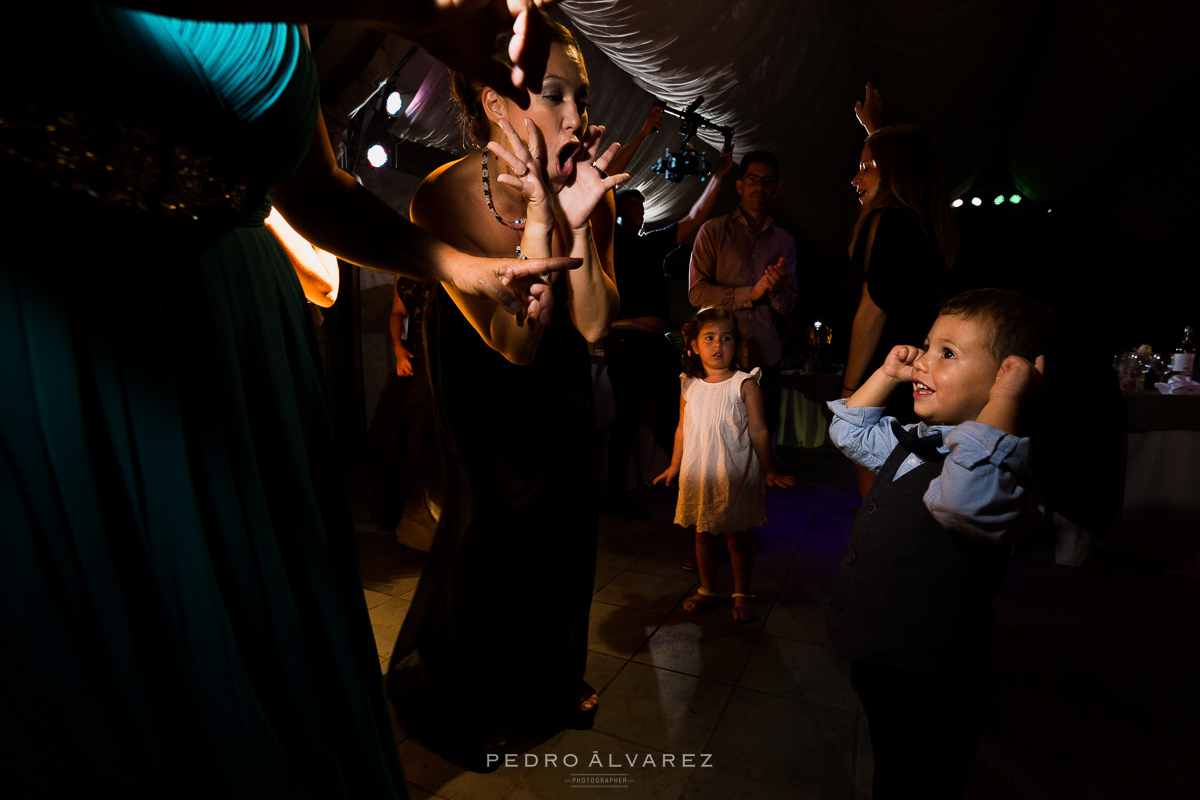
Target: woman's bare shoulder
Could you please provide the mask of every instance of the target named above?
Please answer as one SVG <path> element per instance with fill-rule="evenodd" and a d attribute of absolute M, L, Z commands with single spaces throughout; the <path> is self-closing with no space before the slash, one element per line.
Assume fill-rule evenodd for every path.
<path fill-rule="evenodd" d="M 463 195 L 463 187 L 465 175 L 463 167 L 466 157 L 442 165 L 429 174 L 421 183 L 414 194 L 411 206 L 411 214 L 415 222 L 417 217 L 432 213 L 437 214 L 458 203 Z"/>
<path fill-rule="evenodd" d="M 473 235 L 479 213 L 477 206 L 482 206 L 480 178 L 468 157 L 438 167 L 416 188 L 410 208 L 410 216 L 413 221 L 447 243 L 466 251 L 481 252 Z"/>

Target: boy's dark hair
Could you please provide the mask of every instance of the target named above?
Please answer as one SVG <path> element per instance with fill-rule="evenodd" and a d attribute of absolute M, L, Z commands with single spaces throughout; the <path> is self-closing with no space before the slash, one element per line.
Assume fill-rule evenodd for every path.
<path fill-rule="evenodd" d="M 735 353 L 741 349 L 742 337 L 734 316 L 732 312 L 720 307 L 710 306 L 702 309 L 690 320 L 683 325 L 682 332 L 685 342 L 686 352 L 682 359 L 683 372 L 690 377 L 703 379 L 706 375 L 705 369 L 697 353 L 692 351 L 692 343 L 697 340 L 700 332 L 705 325 L 715 321 L 728 321 L 732 327 L 735 344 Z"/>
<path fill-rule="evenodd" d="M 939 316 L 960 316 L 966 319 L 983 319 L 991 329 L 989 350 L 999 363 L 1010 355 L 1017 355 L 1031 362 L 1038 356 L 1047 354 L 1052 344 L 1055 322 L 1055 315 L 1046 305 L 1013 291 L 991 288 L 984 288 L 964 292 L 948 300 L 939 311 Z"/>
<path fill-rule="evenodd" d="M 763 150 L 755 150 L 745 154 L 741 162 L 738 180 L 741 180 L 745 175 L 748 168 L 751 164 L 758 163 L 764 164 L 771 167 L 774 171 L 777 180 L 780 175 L 780 169 L 778 160 L 771 152 Z"/>

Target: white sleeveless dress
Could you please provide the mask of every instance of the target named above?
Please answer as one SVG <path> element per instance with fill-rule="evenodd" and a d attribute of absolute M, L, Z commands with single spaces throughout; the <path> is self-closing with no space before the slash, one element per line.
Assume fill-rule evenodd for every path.
<path fill-rule="evenodd" d="M 679 492 L 675 522 L 683 527 L 695 526 L 698 531 L 721 535 L 765 525 L 765 486 L 760 462 L 753 450 L 749 434 L 747 409 L 741 398 L 741 385 L 746 379 L 760 380 L 761 371 L 756 368 L 749 373 L 739 372 L 721 383 L 708 383 L 701 379 L 681 375 L 681 392 L 686 404 L 682 421 L 684 435 L 683 455 L 679 477 Z"/>

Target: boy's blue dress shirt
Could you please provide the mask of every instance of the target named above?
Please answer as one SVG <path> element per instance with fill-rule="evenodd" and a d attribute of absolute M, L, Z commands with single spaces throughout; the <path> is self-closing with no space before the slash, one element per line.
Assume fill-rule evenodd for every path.
<path fill-rule="evenodd" d="M 947 453 L 940 476 L 933 479 L 922 499 L 936 521 L 945 528 L 970 537 L 998 544 L 1010 542 L 1030 534 L 1040 526 L 1045 512 L 1044 500 L 1029 468 L 1030 440 L 1007 434 L 984 423 L 969 421 L 956 426 L 941 425 L 929 426 L 922 422 L 904 427 L 920 436 L 941 431 L 944 445 L 938 450 Z M 856 464 L 877 473 L 898 443 L 892 428 L 895 418 L 884 416 L 880 407 L 847 407 L 845 398 L 827 403 L 835 417 L 830 426 L 830 436 L 834 444 Z M 920 456 L 912 455 L 896 471 L 894 481 L 922 463 Z"/>

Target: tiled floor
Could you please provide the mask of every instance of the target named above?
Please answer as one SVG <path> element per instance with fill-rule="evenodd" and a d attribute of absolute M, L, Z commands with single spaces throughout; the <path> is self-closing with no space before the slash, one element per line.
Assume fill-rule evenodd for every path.
<path fill-rule="evenodd" d="M 587 680 L 600 691 L 601 706 L 594 730 L 559 733 L 489 775 L 463 771 L 406 737 L 399 747 L 414 799 L 477 800 L 569 797 L 577 788 L 642 800 L 700 800 L 869 797 L 872 758 L 865 720 L 849 683 L 847 666 L 828 645 L 823 628 L 833 571 L 844 551 L 857 502 L 853 469 L 833 450 L 784 453 L 780 460 L 799 478 L 796 488 L 769 495 L 771 522 L 761 533 L 768 549 L 754 561 L 758 621 L 744 626 L 732 623 L 727 605 L 693 619 L 679 607 L 697 580 L 678 566 L 689 537 L 672 527 L 673 501 L 670 491 L 644 490 L 638 497 L 654 514 L 642 523 L 602 516 Z M 1048 565 L 1033 546 L 1013 562 L 997 605 L 1000 620 L 993 638 L 994 704 L 970 777 L 970 798 L 1196 798 L 1200 784 L 1200 588 L 1112 557 L 1077 569 Z M 420 574 L 421 559 L 404 554 L 388 534 L 359 532 L 365 590 L 384 667 Z M 580 774 L 614 776 L 624 784 L 571 784 Z M 729 590 L 728 564 L 721 575 Z"/>

